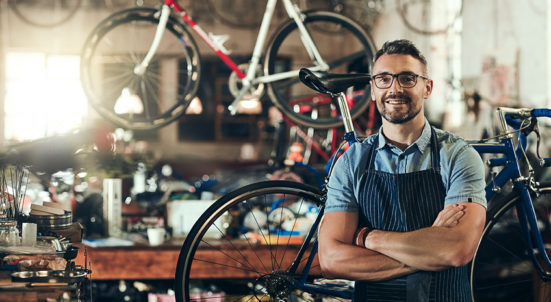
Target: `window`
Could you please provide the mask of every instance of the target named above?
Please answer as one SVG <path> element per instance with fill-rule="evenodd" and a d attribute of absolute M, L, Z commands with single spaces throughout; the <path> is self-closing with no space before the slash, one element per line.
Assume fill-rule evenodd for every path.
<path fill-rule="evenodd" d="M 72 56 L 50 55 L 43 53 L 17 52 L 8 52 L 5 57 L 6 61 L 5 71 L 6 79 L 6 91 L 4 111 L 4 136 L 7 141 L 26 141 L 68 132 L 73 129 L 80 127 L 88 111 L 87 101 L 80 84 L 80 58 L 76 55 Z"/>

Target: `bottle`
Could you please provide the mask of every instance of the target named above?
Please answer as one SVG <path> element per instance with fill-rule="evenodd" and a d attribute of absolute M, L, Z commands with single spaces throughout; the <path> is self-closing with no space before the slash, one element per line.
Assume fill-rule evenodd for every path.
<path fill-rule="evenodd" d="M 17 228 L 16 221 L 3 220 L 5 221 L 0 221 L 0 246 L 15 246 L 19 245 L 19 231 Z"/>

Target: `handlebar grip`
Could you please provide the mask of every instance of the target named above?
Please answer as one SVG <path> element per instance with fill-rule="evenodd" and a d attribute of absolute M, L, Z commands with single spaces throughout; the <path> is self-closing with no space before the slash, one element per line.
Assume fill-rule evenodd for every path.
<path fill-rule="evenodd" d="M 539 117 L 551 117 L 551 111 L 550 109 L 540 108 L 538 109 L 534 109 L 533 112 L 534 116 Z"/>

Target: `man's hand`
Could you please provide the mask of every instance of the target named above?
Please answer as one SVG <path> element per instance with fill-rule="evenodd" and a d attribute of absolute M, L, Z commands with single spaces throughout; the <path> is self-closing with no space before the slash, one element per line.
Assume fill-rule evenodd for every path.
<path fill-rule="evenodd" d="M 437 217 L 432 226 L 435 227 L 445 227 L 450 228 L 456 226 L 465 213 L 464 210 L 465 206 L 457 203 L 446 206 L 442 211 L 440 211 Z"/>

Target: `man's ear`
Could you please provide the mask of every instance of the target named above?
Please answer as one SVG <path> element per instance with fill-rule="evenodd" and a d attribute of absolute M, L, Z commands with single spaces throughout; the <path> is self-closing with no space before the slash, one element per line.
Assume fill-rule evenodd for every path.
<path fill-rule="evenodd" d="M 432 79 L 428 79 L 430 80 L 425 80 L 425 87 L 424 98 L 426 99 L 431 95 L 433 88 L 433 83 Z"/>
<path fill-rule="evenodd" d="M 373 82 L 370 82 L 370 90 L 371 100 L 373 101 L 377 100 L 375 98 L 373 86 L 375 86 L 371 83 Z"/>

